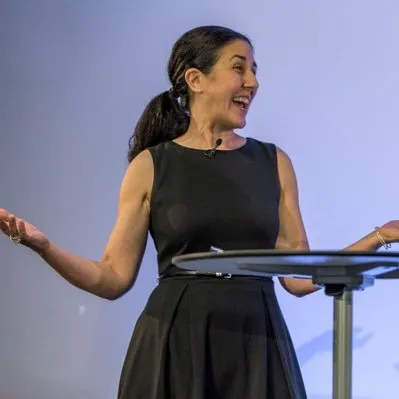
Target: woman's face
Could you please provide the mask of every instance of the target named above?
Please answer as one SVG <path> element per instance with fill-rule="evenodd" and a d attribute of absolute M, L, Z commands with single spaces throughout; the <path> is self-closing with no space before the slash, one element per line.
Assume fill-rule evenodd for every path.
<path fill-rule="evenodd" d="M 198 97 L 198 109 L 201 113 L 210 123 L 218 126 L 224 130 L 230 130 L 244 127 L 246 123 L 246 116 L 252 101 L 259 86 L 256 76 L 256 65 L 252 48 L 245 40 L 235 40 L 223 47 L 220 53 L 218 60 L 209 74 L 202 76 L 201 85 L 201 91 Z"/>

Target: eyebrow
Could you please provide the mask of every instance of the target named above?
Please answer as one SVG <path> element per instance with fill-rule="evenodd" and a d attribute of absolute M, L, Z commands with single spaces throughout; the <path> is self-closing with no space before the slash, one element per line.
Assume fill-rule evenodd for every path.
<path fill-rule="evenodd" d="M 232 56 L 231 59 L 232 61 L 234 58 L 238 58 L 246 62 L 247 61 L 247 57 L 246 57 L 242 55 L 236 54 Z M 254 60 L 253 66 L 256 70 L 257 68 L 258 67 L 256 62 Z"/>

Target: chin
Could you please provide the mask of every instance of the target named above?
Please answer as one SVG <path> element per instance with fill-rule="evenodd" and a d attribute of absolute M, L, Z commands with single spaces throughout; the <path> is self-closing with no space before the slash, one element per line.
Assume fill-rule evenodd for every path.
<path fill-rule="evenodd" d="M 245 127 L 246 125 L 246 119 L 244 119 L 236 121 L 234 128 L 235 129 L 241 129 Z"/>
<path fill-rule="evenodd" d="M 236 118 L 232 119 L 233 118 L 230 119 L 225 121 L 218 126 L 222 127 L 223 125 L 223 130 L 228 130 L 241 129 L 245 127 L 246 125 L 246 119 L 244 118 Z"/>

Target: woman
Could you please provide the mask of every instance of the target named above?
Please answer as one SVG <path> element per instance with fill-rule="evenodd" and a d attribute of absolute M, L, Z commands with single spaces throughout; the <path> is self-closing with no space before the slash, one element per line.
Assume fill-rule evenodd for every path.
<path fill-rule="evenodd" d="M 157 248 L 160 279 L 136 325 L 121 376 L 118 399 L 260 399 L 306 398 L 306 393 L 291 340 L 277 302 L 272 279 L 235 276 L 224 280 L 214 275 L 187 275 L 171 264 L 172 256 L 188 253 L 209 251 L 212 245 L 227 250 L 289 248 L 307 251 L 309 247 L 299 208 L 296 179 L 289 157 L 275 145 L 240 136 L 233 130 L 245 127 L 247 112 L 258 88 L 253 48 L 247 37 L 224 27 L 207 26 L 194 29 L 183 35 L 174 46 L 168 68 L 172 89 L 154 98 L 148 105 L 138 123 L 130 143 L 129 164 L 121 186 L 118 217 L 101 261 L 84 259 L 58 247 L 32 225 L 4 210 L 0 210 L 0 228 L 14 242 L 30 247 L 70 283 L 97 296 L 113 300 L 127 292 L 136 279 L 149 231 Z M 398 222 L 392 221 L 350 246 L 348 250 L 373 250 L 399 240 Z M 297 297 L 317 291 L 310 281 L 284 277 L 281 281 L 286 290 Z"/>

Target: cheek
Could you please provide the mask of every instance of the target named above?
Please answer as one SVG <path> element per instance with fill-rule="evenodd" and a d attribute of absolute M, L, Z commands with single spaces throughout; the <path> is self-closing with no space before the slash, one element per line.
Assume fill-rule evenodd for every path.
<path fill-rule="evenodd" d="M 219 76 L 211 81 L 209 88 L 212 93 L 215 97 L 222 98 L 228 97 L 231 98 L 235 94 L 242 88 L 243 80 L 241 76 L 237 73 L 233 72 L 231 73 L 229 72 Z"/>
<path fill-rule="evenodd" d="M 215 89 L 212 94 L 209 98 L 208 105 L 210 111 L 218 114 L 225 113 L 228 111 L 232 101 L 232 91 L 226 90 L 226 87 L 218 88 L 215 87 Z"/>
<path fill-rule="evenodd" d="M 222 77 L 220 76 L 209 83 L 207 99 L 207 103 L 209 111 L 216 116 L 217 114 L 221 117 L 226 117 L 226 114 L 232 112 L 232 98 L 238 93 L 242 86 L 242 80 L 238 74 L 234 73 L 230 74 L 230 72 Z"/>

